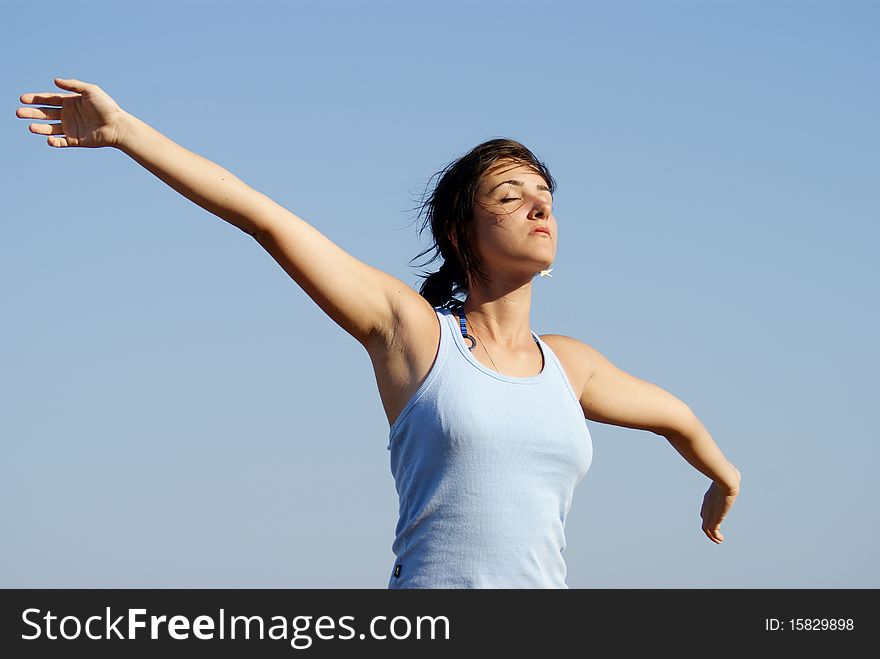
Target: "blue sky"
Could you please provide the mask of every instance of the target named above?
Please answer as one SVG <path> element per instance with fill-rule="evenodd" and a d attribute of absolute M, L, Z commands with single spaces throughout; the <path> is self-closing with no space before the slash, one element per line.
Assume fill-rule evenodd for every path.
<path fill-rule="evenodd" d="M 3 236 L 0 246 L 0 450 L 0 587 L 386 587 L 398 503 L 385 448 L 388 430 L 367 352 L 322 312 L 254 240 L 182 197 L 117 150 L 53 149 L 14 115 L 20 93 L 52 90 L 55 75 L 99 84 L 129 111 L 191 150 L 213 160 L 302 217 L 355 256 L 418 287 L 421 260 L 409 261 L 428 245 L 410 210 L 434 171 L 483 140 L 501 135 L 521 140 L 545 161 L 560 185 L 554 199 L 560 240 L 553 278 L 535 279 L 531 329 L 577 336 L 632 374 L 660 385 L 689 404 L 743 475 L 742 493 L 722 528 L 727 540 L 715 546 L 700 531 L 699 509 L 708 481 L 656 434 L 589 422 L 595 452 L 588 476 L 577 486 L 567 524 L 567 582 L 571 588 L 879 587 L 875 472 L 880 446 L 874 417 L 878 369 L 877 246 L 880 179 L 879 6 L 870 2 L 436 2 L 178 2 L 96 2 L 5 5 L 0 27 L 5 97 Z"/>

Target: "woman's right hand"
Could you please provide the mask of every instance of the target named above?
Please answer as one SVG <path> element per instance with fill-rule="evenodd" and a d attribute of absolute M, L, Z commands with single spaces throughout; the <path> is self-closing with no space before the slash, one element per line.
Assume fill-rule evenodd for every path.
<path fill-rule="evenodd" d="M 125 131 L 126 112 L 106 93 L 99 86 L 74 79 L 55 79 L 55 84 L 62 89 L 68 90 L 73 93 L 26 93 L 19 98 L 22 103 L 50 106 L 45 108 L 21 107 L 16 110 L 16 117 L 60 121 L 60 123 L 44 124 L 31 123 L 28 129 L 35 134 L 48 135 L 47 143 L 54 147 L 95 147 L 119 146 Z"/>
<path fill-rule="evenodd" d="M 720 524 L 732 507 L 739 493 L 741 478 L 741 472 L 735 467 L 737 481 L 735 487 L 727 486 L 722 486 L 715 482 L 711 484 L 704 496 L 700 513 L 702 520 L 702 529 L 709 539 L 719 545 L 725 539 L 720 530 Z"/>

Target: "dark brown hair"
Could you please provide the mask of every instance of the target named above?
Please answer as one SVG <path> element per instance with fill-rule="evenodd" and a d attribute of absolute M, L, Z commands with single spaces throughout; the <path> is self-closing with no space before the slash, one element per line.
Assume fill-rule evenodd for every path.
<path fill-rule="evenodd" d="M 500 160 L 509 160 L 516 164 L 527 165 L 544 178 L 552 194 L 557 186 L 547 167 L 525 146 L 512 139 L 496 138 L 481 143 L 459 158 L 451 162 L 429 179 L 428 188 L 434 177 L 439 178 L 433 190 L 422 195 L 417 218 L 425 216 L 419 235 L 430 226 L 434 243 L 411 260 L 417 259 L 434 249 L 436 253 L 422 267 L 442 256 L 443 262 L 439 270 L 433 273 L 424 272 L 418 276 L 424 279 L 419 292 L 433 307 L 457 307 L 463 302 L 457 295 L 468 291 L 468 275 L 485 283 L 487 278 L 481 267 L 476 249 L 473 218 L 478 186 L 482 177 L 496 166 Z M 454 235 L 458 248 L 451 242 Z"/>

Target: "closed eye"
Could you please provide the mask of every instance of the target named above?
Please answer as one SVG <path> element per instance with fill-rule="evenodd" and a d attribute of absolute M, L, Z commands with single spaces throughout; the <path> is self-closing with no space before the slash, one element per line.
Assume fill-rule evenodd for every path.
<path fill-rule="evenodd" d="M 503 203 L 508 202 L 506 201 L 517 200 L 521 198 L 505 198 L 500 201 Z"/>

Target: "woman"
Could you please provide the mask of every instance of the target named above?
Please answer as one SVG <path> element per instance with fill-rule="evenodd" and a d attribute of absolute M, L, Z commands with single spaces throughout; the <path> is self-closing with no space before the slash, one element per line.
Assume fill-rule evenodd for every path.
<path fill-rule="evenodd" d="M 590 345 L 568 336 L 532 333 L 529 323 L 533 277 L 551 275 L 558 235 L 552 207 L 555 183 L 544 165 L 527 148 L 512 140 L 489 140 L 446 167 L 422 208 L 444 265 L 425 279 L 419 294 L 398 279 L 349 255 L 309 224 L 250 187 L 222 167 L 183 148 L 118 106 L 99 86 L 72 79 L 54 81 L 64 92 L 22 94 L 22 106 L 16 116 L 57 122 L 29 125 L 53 147 L 116 147 L 192 201 L 255 238 L 318 305 L 369 352 L 390 429 L 388 448 L 401 505 L 388 588 L 565 588 L 564 525 L 573 490 L 593 460 L 591 438 L 584 419 L 645 430 L 664 436 L 688 462 L 712 480 L 701 505 L 702 531 L 715 543 L 724 541 L 719 526 L 740 491 L 740 472 L 726 459 L 690 408 L 665 390 L 621 371 Z"/>

